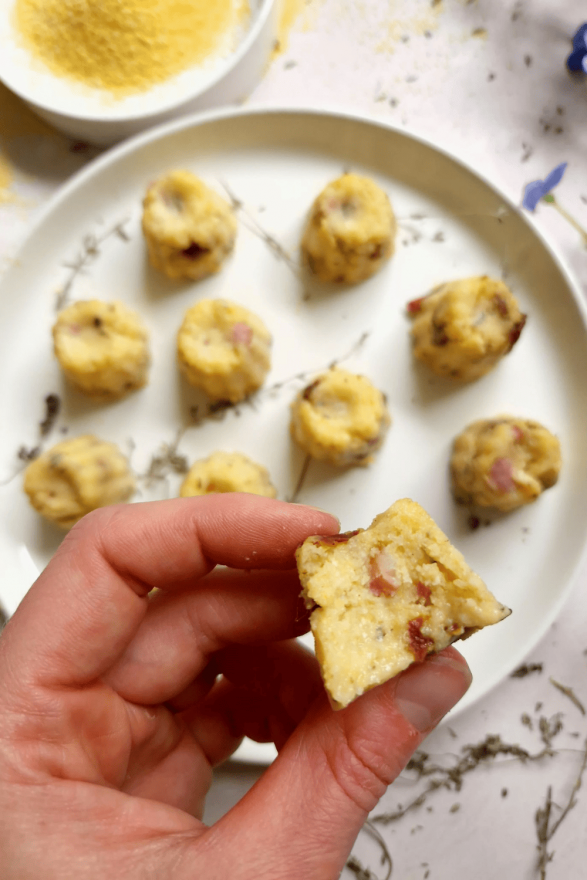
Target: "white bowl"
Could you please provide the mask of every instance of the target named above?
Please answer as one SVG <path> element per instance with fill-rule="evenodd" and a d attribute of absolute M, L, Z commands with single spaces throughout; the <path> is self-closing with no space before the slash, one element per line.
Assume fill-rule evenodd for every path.
<path fill-rule="evenodd" d="M 109 145 L 160 123 L 194 111 L 221 105 L 241 103 L 263 75 L 276 38 L 277 26 L 277 3 L 273 0 L 250 0 L 251 16 L 248 26 L 236 49 L 228 49 L 205 65 L 192 68 L 177 76 L 144 92 L 117 99 L 101 91 L 56 76 L 26 50 L 16 36 L 12 22 L 14 0 L 0 0 L 0 80 L 29 105 L 32 110 L 45 120 L 71 137 L 99 145 Z"/>

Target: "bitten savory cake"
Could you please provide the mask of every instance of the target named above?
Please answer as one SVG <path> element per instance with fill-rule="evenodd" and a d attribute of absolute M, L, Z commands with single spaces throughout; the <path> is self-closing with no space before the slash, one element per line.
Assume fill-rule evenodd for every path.
<path fill-rule="evenodd" d="M 509 416 L 500 416 L 493 419 L 483 419 L 474 422 L 455 438 L 450 464 L 453 494 L 460 503 L 494 508 L 506 512 L 534 501 L 546 490 L 557 482 L 561 466 L 561 452 L 559 440 L 547 429 L 539 423 L 531 420 Z"/>
<path fill-rule="evenodd" d="M 373 455 L 381 446 L 391 421 L 384 394 L 380 391 L 366 378 L 336 367 L 318 377 L 299 393 L 292 405 L 291 424 L 291 433 L 296 442 L 311 456 L 338 466 L 367 465 L 373 461 Z"/>
<path fill-rule="evenodd" d="M 380 269 L 393 253 L 396 222 L 388 196 L 370 178 L 348 173 L 330 183 L 315 199 L 302 240 L 302 253 L 309 268 L 319 279 L 326 282 L 355 283 L 367 279 Z"/>
<path fill-rule="evenodd" d="M 243 306 L 221 299 L 209 299 L 201 301 L 187 311 L 177 337 L 178 360 L 181 371 L 190 384 L 203 390 L 214 400 L 226 400 L 236 404 L 261 386 L 270 367 L 271 336 L 261 319 Z"/>
<path fill-rule="evenodd" d="M 378 516 L 368 528 L 329 537 L 310 537 L 296 550 L 297 566 L 307 607 L 312 609 L 310 621 L 325 687 L 335 708 L 343 708 L 367 690 L 383 683 L 411 665 L 488 625 L 499 622 L 510 614 L 510 610 L 497 601 L 426 512 L 415 502 L 403 498 Z"/>
<path fill-rule="evenodd" d="M 148 334 L 139 315 L 120 302 L 105 302 L 97 300 L 76 302 L 59 313 L 57 320 L 52 329 L 55 354 L 65 375 L 78 390 L 89 396 L 106 399 L 117 399 L 145 385 L 147 381 L 149 363 Z"/>
<path fill-rule="evenodd" d="M 272 498 L 276 497 L 277 492 L 271 481 L 268 470 L 240 453 L 229 453 L 218 451 L 205 459 L 197 461 L 193 464 L 182 485 L 180 492 L 180 497 L 188 497 L 231 492 L 244 492 Z"/>
<path fill-rule="evenodd" d="M 115 444 L 101 440 L 91 435 L 82 435 L 58 443 L 27 466 L 24 478 L 24 489 L 33 507 L 45 518 L 63 528 L 68 529 L 86 514 L 100 507 L 128 501 L 135 489 L 135 481 L 127 460 Z"/>
<path fill-rule="evenodd" d="M 412 335 L 414 356 L 439 375 L 467 382 L 478 379 L 494 368 L 501 358 L 511 350 L 519 338 L 526 320 L 509 288 L 501 281 L 483 276 L 453 281 L 437 287 L 426 296 L 412 301 L 408 304 L 408 313 L 413 318 Z"/>
<path fill-rule="evenodd" d="M 163 176 L 148 188 L 143 204 L 142 228 L 147 243 L 149 258 L 153 267 L 173 279 L 182 278 L 198 280 L 219 270 L 224 260 L 233 249 L 237 228 L 235 216 L 230 204 L 189 171 L 175 170 Z"/>

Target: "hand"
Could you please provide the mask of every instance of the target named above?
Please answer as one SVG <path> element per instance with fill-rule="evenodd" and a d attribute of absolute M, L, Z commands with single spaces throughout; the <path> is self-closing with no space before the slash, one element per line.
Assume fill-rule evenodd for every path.
<path fill-rule="evenodd" d="M 292 640 L 309 627 L 294 566 L 294 548 L 310 534 L 336 534 L 337 520 L 316 510 L 248 495 L 222 495 L 101 509 L 83 519 L 69 534 L 0 637 L 0 876 L 5 880 L 71 880 L 329 880 L 338 876 L 364 820 L 420 742 L 466 690 L 471 679 L 461 656 L 451 648 L 364 695 L 344 710 L 333 713 L 323 690 L 315 659 Z M 210 829 L 199 820 L 214 765 L 229 757 L 244 736 L 275 742 L 280 755 L 243 799 Z"/>

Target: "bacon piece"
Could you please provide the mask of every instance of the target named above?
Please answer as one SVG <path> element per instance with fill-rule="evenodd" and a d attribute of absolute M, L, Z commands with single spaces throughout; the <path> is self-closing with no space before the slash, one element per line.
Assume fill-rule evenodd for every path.
<path fill-rule="evenodd" d="M 509 350 L 511 350 L 518 340 L 527 320 L 527 315 L 522 315 L 521 320 L 515 323 L 510 331 L 509 336 Z"/>
<path fill-rule="evenodd" d="M 396 580 L 395 561 L 384 549 L 376 557 L 371 560 L 369 567 L 370 580 L 369 583 L 369 588 L 373 595 L 377 597 L 383 596 L 390 597 L 394 595 L 399 585 Z"/>
<path fill-rule="evenodd" d="M 427 296 L 423 296 L 410 301 L 409 301 L 406 307 L 408 313 L 417 313 L 421 311 L 423 303 Z"/>
<path fill-rule="evenodd" d="M 434 644 L 433 639 L 423 635 L 421 631 L 424 621 L 421 616 L 410 621 L 408 625 L 409 642 L 409 646 L 414 656 L 415 662 L 422 662 L 425 658 Z"/>
<path fill-rule="evenodd" d="M 513 479 L 513 465 L 511 460 L 507 458 L 497 458 L 490 469 L 490 480 L 499 491 L 506 492 L 513 490 L 515 487 L 515 483 Z"/>
<path fill-rule="evenodd" d="M 512 432 L 514 436 L 515 442 L 521 442 L 524 436 L 524 434 L 522 430 L 516 425 L 512 425 Z"/>
<path fill-rule="evenodd" d="M 253 330 L 249 325 L 243 322 L 237 322 L 232 328 L 231 335 L 231 339 L 234 344 L 239 344 L 250 345 L 253 337 Z"/>
<path fill-rule="evenodd" d="M 431 589 L 423 584 L 422 582 L 418 582 L 416 586 L 417 593 L 418 597 L 424 599 L 424 606 L 431 606 Z"/>
<path fill-rule="evenodd" d="M 357 530 L 340 533 L 336 535 L 320 537 L 318 540 L 319 543 L 329 545 L 333 545 L 348 542 L 351 538 L 359 533 L 360 529 Z"/>
<path fill-rule="evenodd" d="M 492 297 L 498 312 L 503 318 L 508 317 L 509 313 L 508 307 L 504 299 L 498 294 L 496 294 Z"/>

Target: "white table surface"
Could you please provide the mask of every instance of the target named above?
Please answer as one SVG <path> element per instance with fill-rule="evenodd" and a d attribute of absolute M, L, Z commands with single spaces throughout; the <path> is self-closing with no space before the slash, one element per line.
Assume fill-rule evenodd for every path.
<path fill-rule="evenodd" d="M 526 182 L 543 176 L 563 160 L 570 163 L 556 196 L 577 219 L 587 225 L 586 147 L 587 143 L 587 78 L 570 79 L 564 67 L 572 35 L 587 15 L 574 0 L 378 0 L 290 0 L 287 7 L 301 10 L 284 45 L 249 100 L 250 105 L 335 106 L 356 109 L 428 137 L 466 159 L 519 201 Z M 462 791 L 438 790 L 420 807 L 389 826 L 379 826 L 395 862 L 392 876 L 406 880 L 463 878 L 521 880 L 538 877 L 535 817 L 550 785 L 555 804 L 566 804 L 578 772 L 587 731 L 587 720 L 573 702 L 550 683 L 551 677 L 569 687 L 587 705 L 587 567 L 579 575 L 570 598 L 555 624 L 527 660 L 544 664 L 542 673 L 505 681 L 481 701 L 428 739 L 425 750 L 449 765 L 464 745 L 480 743 L 490 732 L 537 753 L 541 747 L 537 719 L 562 713 L 563 729 L 555 739 L 556 754 L 536 762 L 522 763 L 506 756 L 484 764 L 464 777 Z M 10 260 L 38 212 L 51 194 L 98 151 L 73 149 L 71 142 L 38 122 L 0 86 L 0 273 Z M 552 840 L 548 879 L 585 877 L 587 779 L 576 804 Z M 263 768 L 230 763 L 217 770 L 205 817 L 210 823 L 225 812 L 255 780 Z M 536 218 L 583 285 L 587 285 L 587 253 L 577 233 L 550 207 L 541 205 Z M 406 805 L 424 786 L 407 773 L 391 787 L 374 815 Z M 362 834 L 354 851 L 375 877 L 383 877 L 377 848 Z"/>

